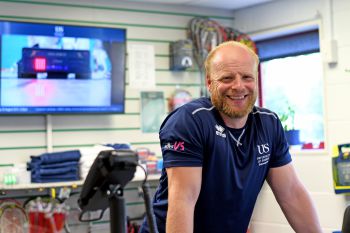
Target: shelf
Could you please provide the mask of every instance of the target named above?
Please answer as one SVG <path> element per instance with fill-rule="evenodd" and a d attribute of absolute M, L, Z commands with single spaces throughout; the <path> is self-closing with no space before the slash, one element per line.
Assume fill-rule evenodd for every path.
<path fill-rule="evenodd" d="M 12 190 L 31 189 L 50 188 L 66 187 L 70 187 L 75 188 L 82 185 L 85 182 L 82 180 L 77 180 L 79 181 L 64 182 L 60 182 L 42 183 L 35 183 L 23 184 L 5 185 L 0 185 L 0 190 Z"/>
<path fill-rule="evenodd" d="M 11 198 L 23 198 L 35 196 L 52 196 L 53 191 L 57 195 L 61 189 L 67 188 L 71 189 L 72 194 L 81 192 L 81 188 L 84 183 L 84 180 L 79 180 L 77 181 L 63 182 L 41 183 L 18 184 L 10 185 L 3 185 L 5 184 L 0 185 L 0 199 Z M 160 174 L 149 174 L 148 177 L 148 181 L 150 182 L 154 181 L 158 181 L 160 177 Z M 142 182 L 145 176 L 135 176 L 131 182 Z"/>

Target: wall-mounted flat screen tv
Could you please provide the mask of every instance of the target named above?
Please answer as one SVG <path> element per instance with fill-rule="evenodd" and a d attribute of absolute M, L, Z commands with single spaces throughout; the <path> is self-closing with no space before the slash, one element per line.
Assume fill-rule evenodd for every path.
<path fill-rule="evenodd" d="M 0 21 L 0 62 L 1 66 L 0 81 L 0 114 L 46 114 L 79 113 L 124 113 L 125 81 L 126 29 L 69 25 L 61 25 L 42 23 L 34 23 L 7 21 Z"/>

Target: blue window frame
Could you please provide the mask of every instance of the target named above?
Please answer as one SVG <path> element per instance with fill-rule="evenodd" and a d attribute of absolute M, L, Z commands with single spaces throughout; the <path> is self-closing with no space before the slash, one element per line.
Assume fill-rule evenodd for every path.
<path fill-rule="evenodd" d="M 294 148 L 307 149 L 323 149 L 324 145 L 323 86 L 322 61 L 319 46 L 319 39 L 318 30 L 305 32 L 256 42 L 260 59 L 261 58 L 259 87 L 260 91 L 259 100 L 261 105 L 274 111 L 279 115 L 281 119 L 286 131 L 293 129 L 297 130 L 299 134 L 299 139 Z M 289 118 L 285 119 L 288 114 Z"/>

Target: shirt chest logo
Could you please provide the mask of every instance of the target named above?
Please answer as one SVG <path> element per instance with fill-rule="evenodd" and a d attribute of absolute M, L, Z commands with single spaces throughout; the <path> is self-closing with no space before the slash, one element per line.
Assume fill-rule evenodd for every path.
<path fill-rule="evenodd" d="M 216 123 L 215 127 L 216 131 L 216 135 L 217 135 L 221 137 L 226 138 L 226 134 L 224 132 L 225 128 L 220 125 L 217 125 Z"/>
<path fill-rule="evenodd" d="M 268 153 L 270 150 L 269 145 L 270 144 L 267 143 L 263 144 L 257 145 L 258 149 L 258 151 L 260 155 Z"/>
<path fill-rule="evenodd" d="M 260 166 L 264 165 L 268 163 L 270 159 L 270 148 L 268 143 L 263 144 L 257 145 L 259 155 L 257 157 L 257 162 L 259 166 Z"/>

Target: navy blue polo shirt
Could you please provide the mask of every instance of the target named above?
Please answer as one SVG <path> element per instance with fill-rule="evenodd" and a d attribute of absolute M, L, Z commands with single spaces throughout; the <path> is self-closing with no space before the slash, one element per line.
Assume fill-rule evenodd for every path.
<path fill-rule="evenodd" d="M 276 114 L 264 108 L 254 107 L 244 127 L 240 129 L 229 128 L 224 123 L 219 113 L 208 98 L 199 98 L 177 109 L 168 116 L 163 123 L 160 130 L 160 140 L 164 162 L 164 168 L 177 167 L 202 167 L 202 181 L 200 193 L 195 207 L 194 218 L 194 233 L 221 233 L 225 232 L 246 233 L 256 200 L 270 168 L 282 166 L 292 161 L 282 126 Z M 168 185 L 166 172 L 163 168 L 159 186 L 152 201 L 159 232 L 164 233 L 167 211 Z M 144 221 L 140 232 L 148 232 L 148 224 Z"/>

